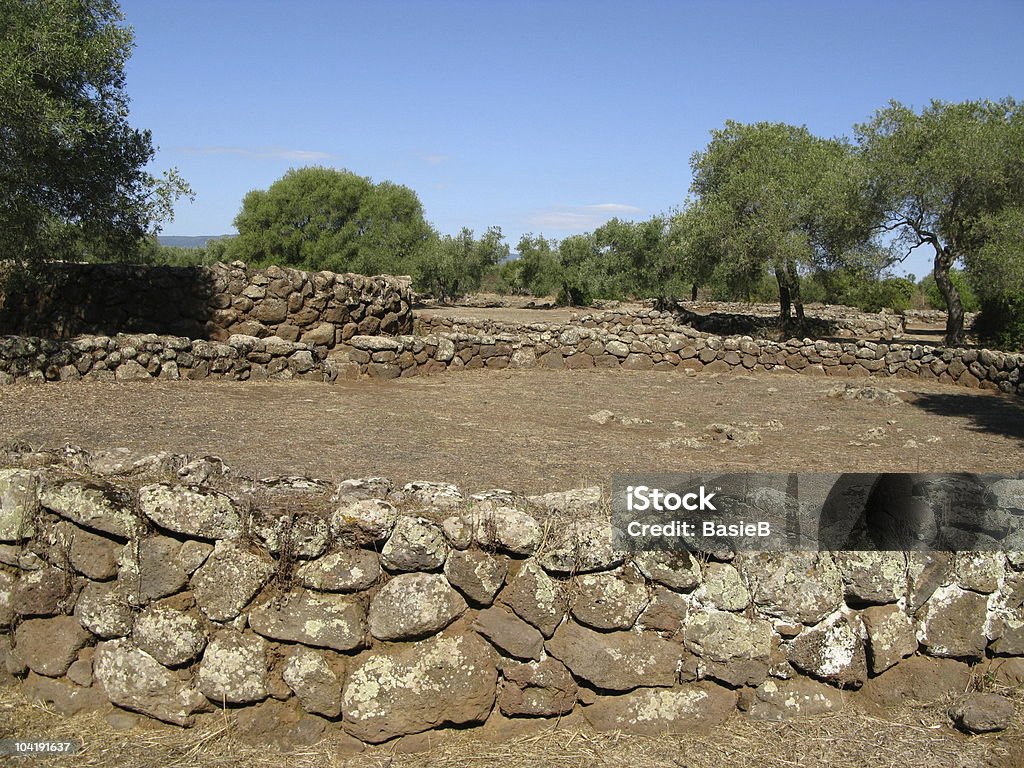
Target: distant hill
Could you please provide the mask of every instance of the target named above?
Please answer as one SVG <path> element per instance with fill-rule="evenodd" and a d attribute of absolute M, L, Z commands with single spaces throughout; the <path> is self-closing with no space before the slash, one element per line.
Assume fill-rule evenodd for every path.
<path fill-rule="evenodd" d="M 234 237 L 236 235 L 227 234 L 223 235 L 203 236 L 179 236 L 159 235 L 157 239 L 160 245 L 187 248 L 200 248 L 204 247 L 208 241 Z"/>

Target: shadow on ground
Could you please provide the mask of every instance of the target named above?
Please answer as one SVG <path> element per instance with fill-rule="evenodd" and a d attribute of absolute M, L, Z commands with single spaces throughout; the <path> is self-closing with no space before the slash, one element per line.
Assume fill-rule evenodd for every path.
<path fill-rule="evenodd" d="M 971 422 L 970 428 L 976 431 L 1008 437 L 1024 441 L 1024 397 L 995 395 L 980 397 L 976 394 L 942 393 L 922 393 L 917 394 L 911 404 L 935 415 L 966 418 Z"/>

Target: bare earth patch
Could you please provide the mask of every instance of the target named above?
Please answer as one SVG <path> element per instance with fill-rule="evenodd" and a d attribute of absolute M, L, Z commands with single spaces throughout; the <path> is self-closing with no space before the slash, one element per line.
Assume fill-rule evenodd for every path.
<path fill-rule="evenodd" d="M 608 482 L 613 472 L 634 470 L 917 471 L 1019 471 L 1024 468 L 1024 399 L 910 380 L 884 379 L 872 383 L 878 388 L 898 390 L 906 401 L 894 404 L 830 398 L 828 392 L 843 380 L 776 374 L 687 377 L 678 372 L 528 371 L 481 371 L 380 382 L 317 383 L 301 382 L 166 382 L 23 385 L 0 388 L 0 441 L 22 440 L 39 447 L 75 443 L 87 449 L 121 446 L 144 452 L 168 451 L 217 455 L 244 474 L 310 474 L 331 479 L 383 474 L 398 482 L 425 479 L 453 482 L 470 491 L 509 486 L 521 492 L 545 492 Z M 740 440 L 708 429 L 713 424 L 737 425 Z M 614 415 L 603 424 L 589 417 L 603 411 Z"/>
<path fill-rule="evenodd" d="M 922 471 L 1019 471 L 1024 469 L 1024 399 L 895 378 L 850 384 L 898 391 L 899 403 L 829 397 L 830 390 L 847 381 L 779 374 L 688 377 L 676 372 L 473 371 L 393 381 L 326 384 L 303 382 L 235 383 L 199 382 L 95 383 L 23 385 L 0 388 L 0 442 L 23 441 L 48 448 L 72 442 L 88 449 L 124 446 L 139 452 L 167 451 L 218 455 L 243 474 L 311 474 L 332 479 L 383 474 L 398 482 L 425 479 L 455 482 L 469 492 L 499 486 L 529 493 L 609 483 L 612 472 L 631 470 Z M 1023 765 L 1020 691 L 1016 695 L 1017 717 L 1008 732 L 969 738 L 953 730 L 945 713 L 949 703 L 888 713 L 864 709 L 855 699 L 839 714 L 778 724 L 751 722 L 739 714 L 712 732 L 652 739 L 633 735 L 595 733 L 576 715 L 556 723 L 520 722 L 474 730 L 448 730 L 406 738 L 353 756 L 340 736 L 282 754 L 257 743 L 238 728 L 232 711 L 207 716 L 188 732 L 139 719 L 112 728 L 103 711 L 65 718 L 27 702 L 15 689 L 0 687 L 0 738 L 77 739 L 85 744 L 82 754 L 39 762 L 86 766 L 339 766 L 358 768 L 420 768 L 426 766 L 652 766 L 700 768 L 725 765 L 770 768 L 798 765 L 982 768 Z"/>

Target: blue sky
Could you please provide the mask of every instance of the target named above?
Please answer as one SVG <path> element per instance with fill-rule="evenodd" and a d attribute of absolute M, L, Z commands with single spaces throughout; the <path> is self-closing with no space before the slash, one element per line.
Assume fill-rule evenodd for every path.
<path fill-rule="evenodd" d="M 391 2 L 208 0 L 122 0 L 122 9 L 136 33 L 136 48 L 127 69 L 132 124 L 150 129 L 158 149 L 154 169 L 176 166 L 195 189 L 196 202 L 181 201 L 164 234 L 201 235 L 228 233 L 246 191 L 266 187 L 292 167 L 321 164 L 407 185 L 418 193 L 429 220 L 442 232 L 499 225 L 513 246 L 525 231 L 558 238 L 592 229 L 613 216 L 642 219 L 680 205 L 688 195 L 690 157 L 726 119 L 798 123 L 823 136 L 845 134 L 892 98 L 917 107 L 933 98 L 952 101 L 1022 95 L 1024 2 L 659 2 L 430 0 Z M 909 259 L 906 268 L 920 276 L 928 269 L 926 258 Z"/>

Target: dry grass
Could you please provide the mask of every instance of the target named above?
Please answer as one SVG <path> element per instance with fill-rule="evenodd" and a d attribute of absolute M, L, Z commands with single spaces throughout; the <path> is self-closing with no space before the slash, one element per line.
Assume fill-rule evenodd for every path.
<path fill-rule="evenodd" d="M 597 734 L 576 716 L 557 723 L 510 721 L 475 729 L 437 731 L 353 753 L 347 736 L 329 735 L 316 745 L 283 751 L 254 741 L 238 731 L 231 714 L 206 716 L 194 729 L 184 730 L 140 720 L 129 730 L 113 730 L 100 712 L 66 718 L 25 700 L 13 686 L 0 688 L 0 736 L 81 741 L 83 749 L 73 757 L 30 759 L 49 764 L 67 764 L 82 768 L 109 766 L 174 768 L 199 765 L 214 768 L 332 768 L 462 768 L 466 766 L 517 768 L 548 766 L 555 768 L 622 766 L 649 768 L 782 768 L 792 766 L 927 768 L 1016 768 L 1023 765 L 1024 697 L 1016 691 L 1018 714 L 1011 729 L 1000 734 L 968 737 L 952 729 L 945 714 L 947 702 L 927 707 L 889 712 L 882 717 L 869 714 L 853 702 L 837 714 L 778 723 L 752 722 L 738 714 L 720 728 L 708 732 L 652 738 L 620 733 Z"/>

